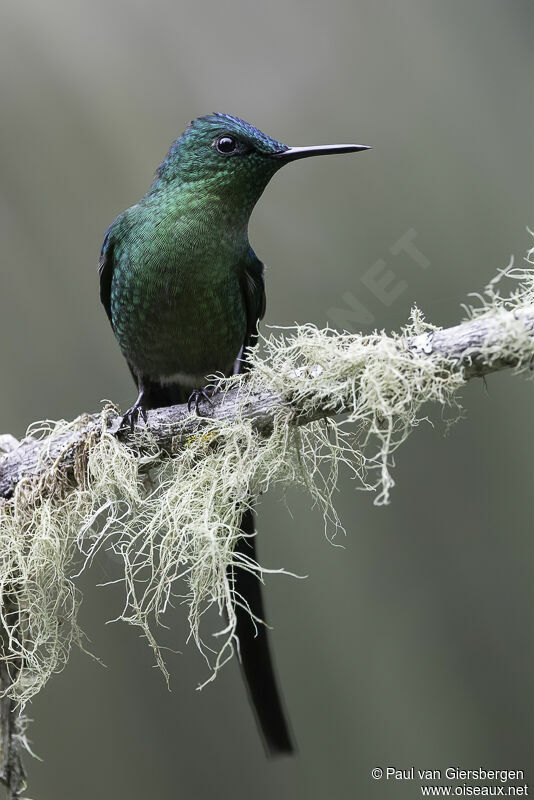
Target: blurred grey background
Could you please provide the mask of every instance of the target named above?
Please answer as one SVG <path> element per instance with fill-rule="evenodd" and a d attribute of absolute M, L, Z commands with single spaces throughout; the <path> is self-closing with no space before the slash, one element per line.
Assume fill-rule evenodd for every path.
<path fill-rule="evenodd" d="M 252 218 L 251 242 L 268 267 L 267 325 L 309 321 L 365 330 L 402 325 L 414 300 L 437 325 L 457 323 L 468 291 L 479 290 L 514 253 L 519 262 L 531 242 L 525 228 L 533 223 L 533 6 L 529 0 L 273 0 L 269 3 L 71 0 L 2 2 L 0 33 L 0 224 L 2 247 L 0 429 L 20 436 L 33 419 L 72 417 L 83 410 L 96 411 L 105 397 L 127 407 L 136 393 L 99 301 L 96 264 L 105 227 L 148 188 L 155 168 L 192 117 L 218 110 L 236 114 L 290 145 L 357 140 L 374 146 L 370 153 L 301 162 L 282 171 L 268 188 Z M 467 416 L 444 438 L 444 425 L 421 426 L 398 454 L 392 504 L 379 509 L 344 476 L 336 504 L 348 533 L 341 550 L 327 543 L 320 515 L 300 493 L 289 492 L 290 516 L 279 493 L 262 499 L 259 542 L 263 563 L 309 576 L 303 581 L 277 575 L 268 579 L 267 599 L 279 672 L 299 749 L 297 759 L 266 762 L 235 661 L 200 694 L 193 689 L 208 676 L 206 665 L 186 638 L 184 608 L 169 614 L 170 639 L 183 655 L 169 655 L 172 693 L 152 664 L 151 652 L 134 628 L 104 623 L 121 612 L 121 589 L 96 588 L 115 568 L 103 557 L 84 578 L 81 622 L 106 669 L 79 651 L 30 706 L 32 744 L 44 762 L 28 760 L 31 798 L 214 798 L 406 799 L 420 796 L 416 783 L 372 781 L 372 767 L 528 769 L 532 762 L 533 594 L 532 590 L 533 384 L 505 373 L 468 386 L 462 394 Z M 392 270 L 388 306 L 368 287 L 374 270 Z M 397 243 L 406 234 L 424 256 L 416 260 Z"/>

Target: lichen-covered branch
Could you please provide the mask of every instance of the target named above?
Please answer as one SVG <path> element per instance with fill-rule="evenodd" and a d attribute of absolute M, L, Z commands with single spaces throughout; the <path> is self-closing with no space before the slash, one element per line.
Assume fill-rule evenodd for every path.
<path fill-rule="evenodd" d="M 252 428 L 265 435 L 269 435 L 277 412 L 282 408 L 291 410 L 290 422 L 297 426 L 345 412 L 347 408 L 344 400 L 336 404 L 337 390 L 333 383 L 331 396 L 326 396 L 310 411 L 305 384 L 310 383 L 310 393 L 317 376 L 317 366 L 312 363 L 297 371 L 296 378 L 301 384 L 301 398 L 292 397 L 291 391 L 284 392 L 266 385 L 247 389 L 247 376 L 233 382 L 227 390 L 214 396 L 211 403 L 201 402 L 200 409 L 203 419 L 191 416 L 185 404 L 149 411 L 147 427 L 164 454 L 176 450 L 180 443 L 195 435 L 213 419 L 229 423 L 237 419 L 250 421 Z M 432 329 L 418 335 L 394 339 L 396 349 L 403 347 L 407 354 L 413 353 L 418 359 L 427 358 L 429 363 L 437 363 L 436 356 L 446 362 L 449 371 L 458 375 L 462 382 L 500 370 L 530 364 L 534 357 L 534 305 L 511 310 L 499 309 L 446 329 Z M 102 414 L 87 414 L 80 417 L 76 426 L 55 437 L 52 442 L 30 436 L 19 444 L 11 437 L 0 437 L 0 453 L 3 440 L 12 439 L 9 451 L 0 462 L 0 495 L 8 499 L 22 478 L 42 475 L 59 458 L 57 466 L 72 475 L 77 447 L 89 437 L 98 436 L 102 426 Z M 138 448 L 138 435 L 119 429 L 121 416 L 111 410 L 107 416 L 107 430 L 127 446 Z M 328 332 L 329 347 L 333 350 L 336 345 L 345 353 L 352 337 L 346 334 L 335 336 Z M 362 365 L 354 363 L 355 378 Z M 373 358 L 373 348 L 369 347 L 369 358 Z"/>
<path fill-rule="evenodd" d="M 515 280 L 515 291 L 505 298 L 499 294 L 500 278 L 491 282 L 466 320 L 453 328 L 437 329 L 415 308 L 407 325 L 399 333 L 348 334 L 306 325 L 269 337 L 252 356 L 249 375 L 222 380 L 211 403 L 201 403 L 201 418 L 181 406 L 149 411 L 148 423 L 131 432 L 121 428 L 121 414 L 109 405 L 99 414 L 84 414 L 72 422 L 36 423 L 21 444 L 9 436 L 0 437 L 0 626 L 2 633 L 1 713 L 4 760 L 17 775 L 17 749 L 24 738 L 11 723 L 14 705 L 20 708 L 66 663 L 73 642 L 82 645 L 84 639 L 76 621 L 80 598 L 75 579 L 101 549 L 111 550 L 122 565 L 125 591 L 124 605 L 116 617 L 141 628 L 163 673 L 168 676 L 155 632 L 173 599 L 186 600 L 191 634 L 212 669 L 210 680 L 235 651 L 235 607 L 244 601 L 234 591 L 230 570 L 239 565 L 262 576 L 266 569 L 235 550 L 240 518 L 253 499 L 275 484 L 302 486 L 333 526 L 340 525 L 331 501 L 340 465 L 345 465 L 360 485 L 375 492 L 375 503 L 387 503 L 392 486 L 393 454 L 422 420 L 429 404 L 457 409 L 458 391 L 469 379 L 507 368 L 529 370 L 534 360 L 534 275 L 531 271 L 510 269 L 505 276 Z M 225 621 L 220 637 L 205 648 L 199 625 L 207 609 L 214 604 Z"/>

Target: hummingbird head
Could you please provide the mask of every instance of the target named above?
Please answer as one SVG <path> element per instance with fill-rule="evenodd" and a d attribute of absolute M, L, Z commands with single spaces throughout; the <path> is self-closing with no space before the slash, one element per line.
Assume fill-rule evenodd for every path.
<path fill-rule="evenodd" d="M 198 191 L 202 193 L 202 185 L 227 201 L 233 197 L 241 204 L 252 209 L 272 176 L 283 166 L 291 161 L 309 156 L 366 150 L 367 146 L 350 144 L 292 148 L 272 138 L 243 120 L 226 114 L 215 113 L 194 119 L 183 134 L 173 143 L 166 158 L 156 171 L 156 183 L 198 184 Z"/>

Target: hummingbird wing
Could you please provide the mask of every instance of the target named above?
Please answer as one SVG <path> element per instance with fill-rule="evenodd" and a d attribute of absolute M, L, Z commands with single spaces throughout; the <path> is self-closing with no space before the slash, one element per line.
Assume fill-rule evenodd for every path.
<path fill-rule="evenodd" d="M 247 607 L 255 618 L 265 623 L 265 613 L 263 601 L 261 583 L 257 575 L 241 568 L 235 568 L 230 576 L 236 593 L 244 604 L 235 606 L 237 623 L 236 632 L 238 638 L 242 672 L 268 755 L 291 754 L 294 748 L 277 681 L 268 639 L 268 630 L 266 624 L 257 624 L 253 622 Z M 236 372 L 243 373 L 249 370 L 250 366 L 246 358 L 246 350 L 256 343 L 258 335 L 258 321 L 263 317 L 265 310 L 264 264 L 252 253 L 253 257 L 243 270 L 242 289 L 247 315 L 247 330 L 241 356 L 236 363 Z M 251 508 L 244 513 L 240 526 L 243 534 L 236 543 L 235 552 L 244 555 L 248 559 L 256 560 L 256 543 L 254 513 Z"/>
<path fill-rule="evenodd" d="M 98 270 L 100 281 L 100 298 L 111 324 L 112 324 L 111 305 L 111 288 L 113 273 L 114 262 L 113 255 L 113 239 L 111 233 L 111 229 L 114 223 L 111 224 L 106 231 L 102 247 L 98 266 Z"/>
<path fill-rule="evenodd" d="M 265 314 L 266 306 L 266 298 L 264 276 L 265 265 L 252 253 L 253 258 L 247 264 L 244 269 L 241 281 L 241 286 L 246 312 L 247 326 L 244 344 L 244 348 L 248 348 L 252 346 L 256 343 L 258 335 L 258 324 Z M 242 368 L 242 372 L 247 371 L 247 368 Z"/>

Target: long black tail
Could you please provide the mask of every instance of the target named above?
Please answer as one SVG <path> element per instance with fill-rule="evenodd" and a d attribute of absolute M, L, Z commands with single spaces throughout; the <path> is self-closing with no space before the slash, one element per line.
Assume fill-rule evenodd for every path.
<path fill-rule="evenodd" d="M 236 631 L 240 646 L 241 668 L 267 754 L 271 756 L 294 753 L 294 748 L 276 679 L 274 666 L 270 651 L 266 626 L 260 623 L 254 624 L 246 609 L 236 605 L 237 626 Z M 236 568 L 230 578 L 234 580 L 235 590 L 256 618 L 265 622 L 265 614 L 260 581 L 255 575 L 244 569 Z M 154 408 L 186 402 L 192 390 L 176 384 L 162 386 L 145 380 L 145 387 L 147 391 L 147 407 Z M 236 552 L 241 552 L 249 558 L 255 559 L 254 513 L 250 510 L 243 515 L 241 527 L 243 534 L 236 546 Z"/>
<path fill-rule="evenodd" d="M 236 605 L 237 626 L 236 632 L 239 639 L 242 671 L 267 754 L 271 756 L 294 753 L 294 748 L 276 679 L 268 639 L 268 632 L 265 625 L 257 623 L 255 627 L 247 610 Z M 234 574 L 234 586 L 236 591 L 248 604 L 253 615 L 260 620 L 265 621 L 265 615 L 260 581 L 257 576 L 244 569 L 236 568 Z M 238 540 L 235 550 L 255 560 L 254 513 L 249 509 L 243 516 L 241 527 L 244 536 Z"/>

